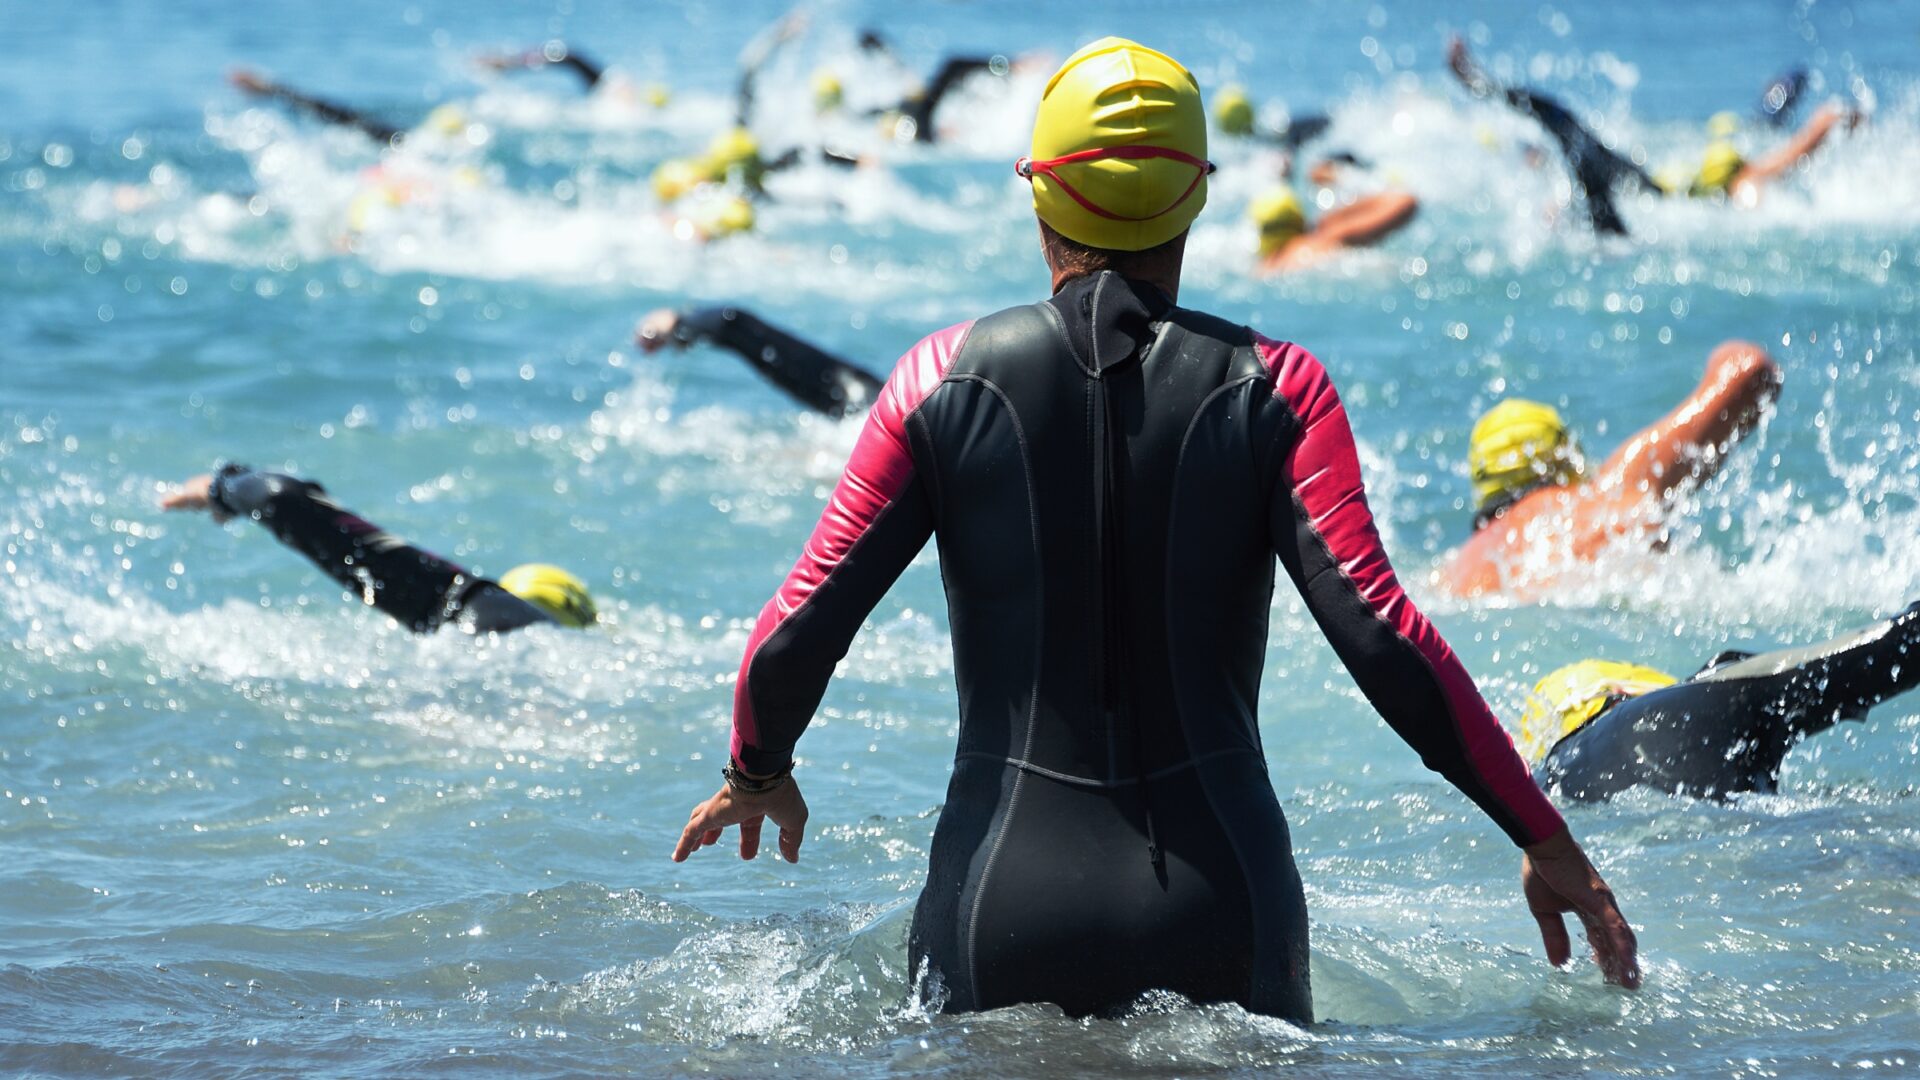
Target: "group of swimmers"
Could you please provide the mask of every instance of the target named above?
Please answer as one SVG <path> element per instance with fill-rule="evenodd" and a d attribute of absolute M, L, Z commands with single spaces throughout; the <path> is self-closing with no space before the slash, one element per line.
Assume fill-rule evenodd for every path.
<path fill-rule="evenodd" d="M 1732 110 L 1714 114 L 1698 165 L 1649 170 L 1640 151 L 1623 152 L 1579 120 L 1574 111 L 1544 92 L 1500 84 L 1475 61 L 1464 41 L 1455 37 L 1447 50 L 1448 69 L 1474 99 L 1498 102 L 1536 123 L 1564 161 L 1575 203 L 1596 236 L 1625 236 L 1630 232 L 1616 200 L 1626 190 L 1752 206 L 1765 188 L 1803 164 L 1837 129 L 1851 129 L 1863 121 L 1863 110 L 1825 104 L 1777 148 L 1749 159 L 1735 145 L 1740 119 Z M 1268 125 L 1244 89 L 1227 85 L 1215 95 L 1211 122 L 1217 135 L 1274 149 L 1278 158 L 1256 158 L 1256 167 L 1272 171 L 1274 184 L 1251 199 L 1246 213 L 1257 239 L 1256 273 L 1305 269 L 1337 253 L 1379 244 L 1407 226 L 1419 212 L 1420 200 L 1389 172 L 1386 187 L 1362 178 L 1377 173 L 1372 163 L 1339 146 L 1319 150 L 1303 173 L 1316 195 L 1304 200 L 1296 186 L 1296 162 L 1329 137 L 1334 122 L 1324 112 L 1291 116 L 1279 126 Z M 877 154 L 850 146 L 790 144 L 771 151 L 754 131 L 757 87 L 770 61 L 808 28 L 803 12 L 777 21 L 743 50 L 731 124 L 713 134 L 701 151 L 665 158 L 648 178 L 664 217 L 678 234 L 708 242 L 757 228 L 767 177 L 807 162 L 850 168 L 880 165 Z M 898 69 L 909 90 L 897 100 L 849 105 L 844 72 L 822 65 L 811 76 L 810 96 L 817 114 L 873 122 L 887 141 L 925 144 L 940 141 L 936 112 L 951 93 L 972 80 L 1002 78 L 1041 59 L 987 54 L 948 54 L 925 80 L 914 77 L 879 33 L 869 30 L 857 36 L 861 62 L 883 62 Z M 230 81 L 248 96 L 275 101 L 329 124 L 351 128 L 384 145 L 396 146 L 418 131 L 457 137 L 472 122 L 465 109 L 453 104 L 440 105 L 413 129 L 242 69 Z M 480 67 L 498 74 L 547 68 L 575 74 L 586 92 L 636 108 L 664 106 L 672 95 L 663 83 L 637 84 L 557 39 L 537 48 L 478 56 Z M 1796 68 L 1770 82 L 1757 110 L 1765 127 L 1783 127 L 1801 104 L 1809 82 L 1805 72 Z M 400 202 L 422 185 L 389 180 L 376 168 L 374 197 Z M 1533 167 L 1544 167 L 1549 154 L 1527 141 L 1524 158 Z M 1326 207 L 1316 221 L 1309 206 Z"/>
<path fill-rule="evenodd" d="M 1448 647 L 1400 589 L 1371 520 L 1344 412 L 1327 373 L 1308 351 L 1177 305 L 1184 240 L 1208 193 L 1208 124 L 1197 84 L 1177 60 L 1114 37 L 1077 51 L 1049 81 L 1019 174 L 1031 183 L 1053 297 L 942 331 L 911 347 L 886 379 L 733 305 L 658 310 L 641 319 L 634 338 L 644 352 L 706 344 L 732 351 L 805 409 L 866 421 L 845 475 L 792 574 L 759 616 L 736 686 L 733 742 L 721 791 L 695 808 L 673 856 L 679 861 L 738 825 L 746 858 L 770 819 L 783 856 L 797 860 L 808 810 L 792 776 L 792 749 L 865 615 L 930 536 L 938 536 L 961 687 L 961 744 L 910 946 L 961 1009 L 1044 999 L 1076 1013 L 1103 1011 L 1155 987 L 1297 1019 L 1309 1017 L 1305 908 L 1254 719 L 1275 557 L 1372 703 L 1406 741 L 1526 850 L 1525 895 L 1556 964 L 1569 951 L 1560 913 L 1578 913 L 1608 978 L 1635 983 L 1634 941 L 1607 888 L 1540 789 L 1590 801 L 1639 785 L 1712 798 L 1771 788 L 1795 743 L 1920 683 L 1920 607 L 1813 647 L 1716 655 L 1685 681 L 1631 661 L 1580 659 L 1540 679 L 1520 721 L 1524 763 Z M 1503 400 L 1472 425 L 1468 456 L 1475 501 L 1471 534 L 1434 575 L 1434 586 L 1462 597 L 1538 595 L 1561 572 L 1611 546 L 1657 546 L 1682 494 L 1711 476 L 1780 391 L 1780 368 L 1757 345 L 1730 341 L 1714 351 L 1695 391 L 1592 468 L 1559 411 L 1543 402 Z M 165 495 L 163 508 L 251 519 L 408 629 L 500 633 L 540 624 L 592 626 L 596 604 L 578 576 L 540 563 L 487 580 L 379 530 L 307 480 L 228 464 Z M 1497 97 L 1539 121 L 1565 154 L 1596 232 L 1622 231 L 1609 194 L 1623 180 L 1665 190 L 1543 95 L 1495 85 L 1456 42 L 1450 66 L 1475 96 Z M 1270 266 L 1386 236 L 1416 212 L 1412 196 L 1387 192 L 1337 210 L 1308 230 L 1297 202 L 1256 203 Z M 1217 97 L 1214 128 L 1297 150 L 1326 129 L 1312 116 L 1263 132 L 1244 93 Z M 1730 166 L 1710 150 L 1698 186 L 1738 196 L 1786 168 L 1776 159 Z M 398 130 L 248 75 L 236 83 L 391 141 Z M 1005 62 L 950 63 L 903 115 L 922 136 L 943 86 Z M 491 60 L 494 66 L 564 65 L 595 87 L 603 69 L 562 46 Z M 723 174 L 751 188 L 769 163 L 737 146 Z M 1798 161 L 1842 118 L 1823 109 L 1789 147 Z M 1766 98 L 1783 115 L 1803 79 Z M 1312 171 L 1364 164 L 1338 152 Z M 1199 921 L 1217 930 L 1198 941 L 1179 931 Z"/>

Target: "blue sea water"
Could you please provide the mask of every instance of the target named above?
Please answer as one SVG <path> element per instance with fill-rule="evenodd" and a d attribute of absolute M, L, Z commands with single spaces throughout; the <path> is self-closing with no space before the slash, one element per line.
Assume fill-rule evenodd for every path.
<path fill-rule="evenodd" d="M 1596 654 L 1691 670 L 1721 648 L 1816 640 L 1920 596 L 1920 312 L 1920 11 L 1895 3 L 1340 4 L 823 3 L 761 77 L 754 128 L 770 148 L 832 138 L 885 161 L 853 175 L 812 165 L 774 178 L 755 233 L 704 246 L 675 233 L 646 182 L 656 162 L 698 149 L 730 116 L 737 53 L 782 7 L 764 3 L 0 3 L 7 57 L 0 65 L 0 1071 L 13 1074 L 1257 1075 L 1799 1075 L 1920 1070 L 1920 701 L 1895 701 L 1796 750 L 1778 793 L 1719 804 L 1645 793 L 1568 812 L 1638 928 L 1648 979 L 1637 995 L 1604 986 L 1590 961 L 1546 967 L 1506 841 L 1380 724 L 1289 594 L 1276 597 L 1262 727 L 1310 897 L 1317 1024 L 1303 1029 L 1224 1007 L 1146 1006 L 1122 1020 L 1073 1021 L 1042 1007 L 947 1018 L 917 1005 L 904 945 L 956 732 L 946 621 L 931 551 L 872 615 L 801 748 L 814 824 L 802 862 L 666 859 L 688 807 L 715 788 L 746 626 L 795 555 L 857 431 L 798 412 L 725 353 L 639 354 L 631 325 L 657 305 L 736 301 L 878 370 L 928 331 L 1045 293 L 1029 208 L 1012 171 L 1050 61 L 1109 31 L 1144 38 L 1187 60 L 1207 89 L 1242 82 L 1269 114 L 1330 110 L 1337 143 L 1422 199 L 1418 222 L 1382 247 L 1297 278 L 1256 279 L 1245 207 L 1273 175 L 1269 154 L 1230 143 L 1191 245 L 1183 300 L 1313 347 L 1342 386 L 1395 561 L 1505 718 L 1543 670 Z M 1603 453 L 1689 390 L 1716 342 L 1760 341 L 1787 372 L 1776 414 L 1695 497 L 1663 554 L 1615 552 L 1542 602 L 1465 605 L 1439 596 L 1426 574 L 1467 531 L 1464 434 L 1476 411 L 1511 392 L 1557 402 Z M 601 630 L 415 638 L 365 609 L 257 528 L 159 514 L 161 490 L 224 459 L 301 472 L 371 519 L 489 574 L 533 558 L 577 568 L 601 597 Z M 1796 63 L 1814 72 L 1814 96 L 1868 97 L 1875 116 L 1751 209 L 1628 197 L 1634 241 L 1595 243 L 1569 211 L 1563 170 L 1525 163 L 1537 129 L 1452 87 L 1441 58 L 1456 29 L 1505 77 L 1557 93 L 1652 166 L 1696 159 L 1709 113 L 1739 110 L 1750 154 L 1778 138 L 1750 118 L 1763 83 Z M 842 71 L 851 104 L 880 104 L 950 51 L 1040 54 L 946 104 L 941 146 L 891 145 L 867 124 L 815 118 L 807 83 L 819 66 Z M 452 102 L 471 124 L 393 151 L 238 98 L 222 77 L 243 64 L 410 125 Z M 615 67 L 628 83 L 587 98 L 561 73 L 487 78 L 471 58 L 559 37 Z M 861 26 L 888 32 L 906 69 L 858 55 Z"/>

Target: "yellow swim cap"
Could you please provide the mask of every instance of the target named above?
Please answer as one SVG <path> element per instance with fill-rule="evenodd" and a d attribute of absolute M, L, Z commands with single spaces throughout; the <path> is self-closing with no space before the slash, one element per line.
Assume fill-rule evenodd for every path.
<path fill-rule="evenodd" d="M 700 163 L 707 178 L 719 182 L 738 169 L 743 180 L 750 185 L 757 185 L 764 172 L 757 141 L 745 127 L 735 127 L 714 137 Z"/>
<path fill-rule="evenodd" d="M 454 104 L 444 104 L 432 110 L 427 117 L 426 126 L 442 135 L 453 136 L 462 133 L 468 125 L 468 117 L 464 110 Z"/>
<path fill-rule="evenodd" d="M 1561 667 L 1542 678 L 1528 695 L 1520 720 L 1520 750 L 1529 762 L 1538 762 L 1560 740 L 1580 729 L 1612 703 L 1677 683 L 1674 676 L 1643 665 L 1594 659 L 1587 659 Z"/>
<path fill-rule="evenodd" d="M 1477 421 L 1470 434 L 1468 460 L 1476 501 L 1483 512 L 1503 498 L 1511 498 L 1540 483 L 1568 484 L 1582 478 L 1585 461 L 1560 414 L 1550 405 L 1510 397 L 1497 404 Z"/>
<path fill-rule="evenodd" d="M 1225 134 L 1237 136 L 1251 135 L 1255 128 L 1255 108 L 1241 86 L 1234 85 L 1222 88 L 1214 97 L 1213 117 L 1218 130 Z"/>
<path fill-rule="evenodd" d="M 1727 191 L 1746 163 L 1732 142 L 1723 139 L 1711 143 L 1705 151 L 1702 165 L 1689 194 L 1697 196 L 1710 195 Z"/>
<path fill-rule="evenodd" d="M 812 80 L 812 88 L 816 112 L 827 113 L 839 108 L 843 100 L 843 87 L 841 81 L 835 73 L 824 68 L 814 73 Z"/>
<path fill-rule="evenodd" d="M 1654 184 L 1665 194 L 1670 195 L 1684 193 L 1689 189 L 1693 177 L 1683 164 L 1671 164 L 1662 167 L 1653 174 Z"/>
<path fill-rule="evenodd" d="M 1264 258 L 1275 254 L 1290 241 L 1306 231 L 1306 220 L 1302 204 L 1292 187 L 1281 187 L 1257 198 L 1249 205 L 1249 215 L 1259 227 L 1260 254 Z"/>
<path fill-rule="evenodd" d="M 696 230 L 703 238 L 711 240 L 752 229 L 755 222 L 755 213 L 752 205 L 748 200 L 737 195 L 727 195 L 704 203 L 690 218 Z"/>
<path fill-rule="evenodd" d="M 1032 182 L 1034 208 L 1041 220 L 1065 237 L 1093 248 L 1123 251 L 1145 250 L 1172 240 L 1188 228 L 1206 202 L 1208 173 L 1206 119 L 1200 93 L 1191 73 L 1169 56 L 1124 39 L 1108 36 L 1075 52 L 1047 83 L 1036 117 L 1030 156 L 1016 163 L 1016 172 Z"/>
<path fill-rule="evenodd" d="M 1730 111 L 1723 111 L 1715 113 L 1708 121 L 1707 130 L 1710 138 L 1717 140 L 1728 139 L 1739 131 L 1740 124 L 1737 115 Z"/>
<path fill-rule="evenodd" d="M 643 93 L 644 98 L 651 107 L 658 108 L 664 108 L 671 101 L 671 92 L 667 86 L 659 83 L 648 84 Z"/>
<path fill-rule="evenodd" d="M 518 566 L 510 570 L 499 579 L 498 583 L 502 588 L 545 612 L 562 625 L 572 628 L 582 628 L 597 622 L 597 609 L 585 585 L 579 578 L 555 566 L 535 563 Z"/>
<path fill-rule="evenodd" d="M 705 179 L 699 166 L 685 159 L 671 159 L 658 165 L 651 175 L 651 184 L 656 195 L 663 204 L 669 204 L 679 199 Z"/>

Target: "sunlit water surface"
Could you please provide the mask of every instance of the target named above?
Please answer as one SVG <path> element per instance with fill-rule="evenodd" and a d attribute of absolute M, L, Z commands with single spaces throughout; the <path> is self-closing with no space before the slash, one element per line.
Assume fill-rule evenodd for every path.
<path fill-rule="evenodd" d="M 1191 246 L 1185 301 L 1310 345 L 1343 387 L 1398 565 L 1505 717 L 1541 671 L 1594 654 L 1690 670 L 1723 647 L 1819 639 L 1920 595 L 1919 116 L 1911 11 L 1883 4 L 1614 4 L 1590 12 L 1501 4 L 1457 25 L 1421 5 L 1113 5 L 1049 13 L 1002 0 L 933 8 L 829 4 L 763 78 L 758 130 L 770 147 L 829 136 L 891 163 L 853 176 L 809 167 L 777 178 L 758 233 L 702 248 L 663 220 L 645 179 L 659 159 L 697 149 L 728 116 L 733 57 L 772 5 L 563 3 L 542 11 L 462 3 L 4 5 L 13 32 L 0 100 L 0 1071 L 74 1074 L 495 1073 L 1075 1075 L 1572 1073 L 1778 1075 L 1920 1068 L 1920 701 L 1897 701 L 1794 752 L 1779 794 L 1714 804 L 1643 793 L 1571 814 L 1639 929 L 1648 978 L 1637 996 L 1604 987 L 1589 961 L 1551 971 L 1518 896 L 1512 847 L 1377 721 L 1290 594 L 1275 599 L 1262 728 L 1311 899 L 1316 1025 L 1305 1030 L 1226 1008 L 1147 1002 L 1126 1019 L 1076 1022 L 1037 1006 L 953 1019 L 917 1006 L 904 946 L 956 731 L 945 617 L 930 552 L 873 613 L 801 750 L 814 823 L 802 864 L 665 858 L 689 805 L 715 788 L 745 626 L 791 561 L 856 432 L 797 412 L 724 353 L 641 357 L 628 340 L 634 318 L 658 304 L 736 299 L 879 370 L 927 331 L 1044 293 L 1029 211 L 1007 164 L 1021 150 L 1047 59 L 953 99 L 941 148 L 889 147 L 865 124 L 817 122 L 804 89 L 815 66 L 836 64 L 859 105 L 899 92 L 904 73 L 856 55 L 855 28 L 879 24 L 922 71 L 945 50 L 1064 53 L 1101 32 L 1128 32 L 1187 58 L 1206 87 L 1242 81 L 1263 101 L 1334 113 L 1334 138 L 1425 201 L 1418 223 L 1382 248 L 1297 280 L 1256 281 L 1244 206 L 1269 183 L 1271 157 L 1230 144 Z M 1665 555 L 1615 555 L 1541 604 L 1464 607 L 1434 596 L 1425 574 L 1467 530 L 1464 434 L 1475 412 L 1508 392 L 1557 401 L 1602 453 L 1691 388 L 1712 345 L 1735 335 L 1764 342 L 1788 374 L 1777 414 L 1692 502 Z M 1866 86 L 1878 114 L 1753 210 L 1628 199 L 1637 241 L 1597 245 L 1565 216 L 1562 172 L 1524 164 L 1534 128 L 1452 89 L 1438 67 L 1448 26 L 1468 30 L 1494 69 L 1559 92 L 1656 165 L 1697 155 L 1708 112 L 1749 108 L 1772 73 L 1805 62 L 1826 94 Z M 606 624 L 593 633 L 534 630 L 499 641 L 409 637 L 256 530 L 157 514 L 160 486 L 227 459 L 301 471 L 371 518 L 491 574 L 531 558 L 574 566 L 596 584 Z M 407 199 L 370 198 L 371 145 L 238 100 L 221 75 L 242 62 L 408 122 L 451 100 L 478 125 L 388 155 Z M 468 58 L 557 36 L 674 95 L 666 107 L 579 94 L 563 75 L 483 80 Z"/>

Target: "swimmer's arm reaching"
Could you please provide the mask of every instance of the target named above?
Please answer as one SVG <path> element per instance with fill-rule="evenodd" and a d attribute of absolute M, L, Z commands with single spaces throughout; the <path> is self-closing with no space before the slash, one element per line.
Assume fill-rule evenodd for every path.
<path fill-rule="evenodd" d="M 301 553 L 345 588 L 415 632 L 430 632 L 451 616 L 450 601 L 458 600 L 468 587 L 482 581 L 455 564 L 407 544 L 332 502 L 320 485 L 282 474 L 258 471 L 239 465 L 225 465 L 213 475 L 195 478 L 161 500 L 164 510 L 207 510 L 218 521 L 247 516 L 274 534 L 282 543 Z"/>
<path fill-rule="evenodd" d="M 315 97 L 268 80 L 249 70 L 239 69 L 229 74 L 229 82 L 244 93 L 284 103 L 328 123 L 356 128 L 379 142 L 391 143 L 402 134 L 402 130 L 374 119 L 362 112 Z"/>
<path fill-rule="evenodd" d="M 964 323 L 927 337 L 901 359 L 867 419 L 844 472 L 794 568 L 760 614 L 749 639 L 735 688 L 731 760 L 743 773 L 758 777 L 781 774 L 791 767 L 793 748 L 816 710 L 831 676 L 863 621 L 933 533 L 933 508 L 910 448 L 909 420 L 944 377 L 972 324 Z M 698 848 L 716 843 L 725 827 L 741 824 L 741 857 L 752 858 L 758 847 L 761 815 L 772 817 L 780 827 L 780 851 L 788 861 L 797 861 L 805 817 L 804 801 L 776 810 L 763 801 L 796 786 L 791 778 L 768 796 L 743 796 L 728 785 L 695 808 L 672 856 L 680 862 Z"/>
<path fill-rule="evenodd" d="M 522 52 L 478 57 L 478 63 L 485 67 L 502 72 L 518 69 L 534 69 L 549 66 L 565 67 L 580 77 L 584 88 L 590 91 L 595 88 L 603 76 L 604 68 L 576 52 L 561 42 L 555 42 L 541 48 L 532 49 Z"/>
<path fill-rule="evenodd" d="M 1353 203 L 1329 212 L 1315 225 L 1311 234 L 1344 247 L 1367 246 L 1378 242 L 1407 225 L 1418 211 L 1418 199 L 1407 192 L 1389 191 L 1359 199 Z"/>
<path fill-rule="evenodd" d="M 1558 913 L 1575 910 L 1586 925 L 1595 956 L 1609 980 L 1633 986 L 1638 980 L 1633 937 L 1604 883 L 1595 873 L 1448 645 L 1405 594 L 1387 558 L 1368 506 L 1353 438 L 1337 394 L 1319 361 L 1299 347 L 1259 338 L 1258 345 L 1294 423 L 1280 431 L 1269 465 L 1274 477 L 1270 527 L 1272 543 L 1317 623 L 1374 707 L 1427 764 L 1476 802 L 1526 853 L 1522 886 L 1553 963 L 1565 961 L 1569 945 Z"/>
<path fill-rule="evenodd" d="M 1746 185 L 1760 185 L 1771 181 L 1794 167 L 1823 144 L 1843 115 L 1836 106 L 1828 105 L 1822 107 L 1787 143 L 1772 153 L 1746 164 L 1735 177 L 1731 186 L 1737 188 Z"/>
<path fill-rule="evenodd" d="M 708 341 L 737 353 L 765 377 L 803 405 L 835 418 L 864 411 L 877 397 L 883 384 L 871 374 L 755 317 L 742 309 L 720 306 L 678 311 L 663 308 L 648 315 L 636 329 L 636 344 L 649 353 L 669 344 L 682 348 L 700 341 Z"/>
<path fill-rule="evenodd" d="M 1663 418 L 1632 436 L 1602 464 L 1593 479 L 1593 490 L 1607 501 L 1609 512 L 1617 514 L 1667 497 L 1682 485 L 1707 479 L 1720 467 L 1733 444 L 1755 427 L 1766 405 L 1777 395 L 1781 379 L 1780 369 L 1759 345 L 1731 340 L 1718 347 L 1710 357 L 1703 380 L 1685 400 Z"/>
<path fill-rule="evenodd" d="M 917 142 L 928 143 L 937 142 L 937 135 L 932 122 L 933 116 L 943 98 L 972 73 L 993 69 L 995 57 L 963 57 L 951 56 L 946 58 L 924 90 L 903 100 L 897 108 L 899 112 L 911 118 L 915 124 L 914 138 Z"/>

